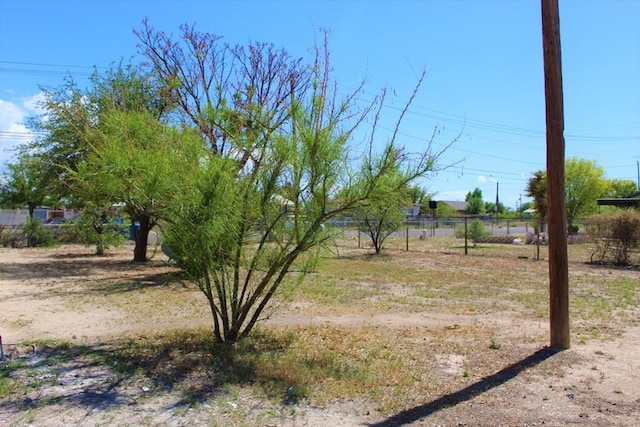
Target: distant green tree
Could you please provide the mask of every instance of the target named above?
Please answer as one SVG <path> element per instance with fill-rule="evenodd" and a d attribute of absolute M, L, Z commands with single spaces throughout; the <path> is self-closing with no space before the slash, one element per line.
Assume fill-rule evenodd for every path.
<path fill-rule="evenodd" d="M 597 199 L 606 194 L 607 188 L 607 182 L 604 177 L 604 168 L 600 167 L 595 160 L 587 160 L 573 157 L 565 160 L 565 197 L 568 225 L 568 229 L 570 233 L 575 233 L 575 228 L 573 224 L 576 218 L 585 217 L 593 213 L 597 210 Z"/>
<path fill-rule="evenodd" d="M 518 206 L 517 213 L 518 211 L 521 215 L 525 211 L 533 207 L 533 203 L 531 202 L 525 202 Z"/>
<path fill-rule="evenodd" d="M 640 191 L 637 186 L 636 182 L 629 180 L 624 180 L 612 179 L 610 180 L 606 180 L 606 191 L 602 198 L 624 198 L 635 194 Z"/>
<path fill-rule="evenodd" d="M 495 213 L 495 202 L 485 202 L 484 205 L 484 211 L 488 213 Z M 498 202 L 498 213 L 500 214 L 504 214 L 507 212 L 507 208 L 505 206 L 502 202 Z"/>
<path fill-rule="evenodd" d="M 488 235 L 484 227 L 484 223 L 479 219 L 475 219 L 468 224 L 466 232 L 466 237 L 472 240 L 473 245 L 475 248 L 477 244 L 480 240 Z M 456 229 L 456 238 L 465 238 L 465 230 L 462 226 Z"/>
<path fill-rule="evenodd" d="M 455 208 L 447 204 L 442 202 L 438 202 L 436 213 L 438 217 L 454 217 L 458 215 L 458 213 Z"/>
<path fill-rule="evenodd" d="M 0 184 L 0 206 L 8 208 L 22 208 L 26 206 L 29 212 L 29 218 L 33 219 L 34 212 L 36 208 L 54 202 L 49 196 L 48 190 L 49 186 L 47 167 L 40 155 L 34 155 L 23 153 L 18 158 L 16 162 L 7 164 L 7 170 Z"/>
<path fill-rule="evenodd" d="M 94 245 L 96 250 L 96 255 L 103 255 L 108 248 L 120 246 L 125 241 L 124 233 L 127 227 L 109 212 L 109 206 L 99 207 L 92 203 L 86 203 L 78 220 L 70 226 L 73 232 L 74 236 L 87 245 Z"/>
<path fill-rule="evenodd" d="M 420 204 L 420 215 L 430 214 L 431 212 L 428 205 L 430 200 L 432 200 L 433 195 L 428 193 L 423 187 L 417 185 L 413 185 L 408 188 L 410 202 Z"/>
<path fill-rule="evenodd" d="M 375 192 L 368 202 L 355 210 L 354 217 L 359 221 L 361 231 L 370 237 L 376 254 L 381 253 L 385 240 L 402 226 L 406 218 L 404 210 L 412 200 L 411 190 L 402 184 L 407 180 L 396 164 L 381 178 Z"/>
<path fill-rule="evenodd" d="M 104 73 L 95 72 L 91 77 L 91 83 L 87 89 L 82 89 L 71 78 L 59 87 L 51 89 L 43 88 L 44 100 L 42 104 L 45 114 L 30 120 L 30 127 L 44 136 L 25 148 L 42 156 L 50 182 L 49 193 L 66 201 L 67 205 L 81 207 L 88 201 L 100 206 L 121 201 L 132 222 L 140 224 L 139 232 L 135 233 L 134 261 L 145 261 L 148 234 L 157 221 L 158 206 L 150 207 L 155 202 L 152 195 L 141 195 L 123 200 L 126 192 L 129 197 L 134 191 L 149 190 L 150 178 L 158 176 L 153 170 L 145 169 L 153 159 L 158 160 L 151 147 L 140 140 L 149 136 L 149 145 L 158 139 L 158 125 L 171 111 L 174 104 L 170 97 L 165 96 L 166 86 L 152 74 L 139 67 L 120 63 Z M 120 148 L 117 161 L 110 166 L 88 164 L 117 154 L 109 150 L 110 146 Z M 138 172 L 140 183 L 130 182 L 128 187 L 121 187 L 121 194 L 114 194 L 117 184 L 132 178 Z M 128 164 L 126 169 L 117 169 L 127 162 L 139 162 Z M 110 139 L 114 144 L 105 144 Z"/>
<path fill-rule="evenodd" d="M 148 235 L 161 219 L 167 219 L 167 207 L 181 190 L 181 183 L 187 170 L 197 168 L 202 154 L 200 150 L 203 146 L 201 138 L 193 131 L 168 126 L 162 123 L 151 113 L 140 111 L 121 111 L 115 110 L 101 115 L 102 122 L 100 127 L 94 129 L 87 137 L 92 140 L 93 150 L 72 174 L 75 190 L 84 200 L 92 201 L 98 205 L 104 205 L 104 201 L 122 205 L 122 211 L 135 222 L 134 235 L 135 242 L 134 255 L 134 262 L 146 262 Z"/>
<path fill-rule="evenodd" d="M 465 199 L 467 203 L 467 210 L 466 210 L 468 214 L 480 214 L 485 213 L 485 205 L 482 196 L 482 192 L 480 188 L 476 188 L 471 192 L 467 193 Z"/>

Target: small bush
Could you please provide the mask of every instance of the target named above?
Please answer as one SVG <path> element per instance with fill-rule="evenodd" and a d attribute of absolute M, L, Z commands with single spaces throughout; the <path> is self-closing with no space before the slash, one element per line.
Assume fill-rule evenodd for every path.
<path fill-rule="evenodd" d="M 627 265 L 631 263 L 634 254 L 634 250 L 640 248 L 640 213 L 634 210 L 624 210 L 614 213 L 600 214 L 589 217 L 589 225 L 587 232 L 594 240 L 597 246 L 592 259 L 595 255 L 599 261 L 607 261 L 612 262 L 617 265 Z"/>
<path fill-rule="evenodd" d="M 127 228 L 121 219 L 110 216 L 107 210 L 98 208 L 94 205 L 88 204 L 83 210 L 79 219 L 66 232 L 68 238 L 72 238 L 81 242 L 88 246 L 95 245 L 97 255 L 103 255 L 105 251 L 111 247 L 117 247 L 123 244 Z"/>
<path fill-rule="evenodd" d="M 474 219 L 467 227 L 467 238 L 472 240 L 475 246 L 478 242 L 482 241 L 489 233 L 485 231 L 484 224 L 480 219 Z M 456 228 L 456 237 L 461 238 L 465 238 L 465 231 L 464 227 Z"/>
<path fill-rule="evenodd" d="M 26 223 L 19 228 L 19 239 L 26 243 L 26 247 L 48 247 L 54 245 L 54 231 L 43 226 L 39 219 L 29 218 Z"/>

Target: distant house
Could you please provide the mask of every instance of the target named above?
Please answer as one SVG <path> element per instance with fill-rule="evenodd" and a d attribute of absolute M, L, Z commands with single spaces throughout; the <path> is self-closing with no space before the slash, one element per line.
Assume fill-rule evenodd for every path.
<path fill-rule="evenodd" d="M 0 209 L 0 227 L 7 227 L 14 228 L 24 224 L 27 220 L 29 211 L 26 209 Z"/>
<path fill-rule="evenodd" d="M 450 207 L 455 209 L 458 215 L 462 215 L 466 214 L 467 206 L 467 202 L 465 201 L 462 202 L 458 201 L 447 201 L 441 200 L 443 201 L 438 201 L 439 204 L 444 204 L 450 206 Z"/>
<path fill-rule="evenodd" d="M 27 222 L 29 212 L 28 209 L 0 209 L 0 226 L 14 228 L 22 225 Z M 73 209 L 53 209 L 44 207 L 34 209 L 34 218 L 39 220 L 44 223 L 54 220 L 73 219 L 77 214 Z"/>
<path fill-rule="evenodd" d="M 640 209 L 640 192 L 639 192 L 623 198 L 613 198 L 597 199 L 597 205 L 605 205 L 623 207 L 634 207 Z"/>
<path fill-rule="evenodd" d="M 419 203 L 413 203 L 412 205 L 408 206 L 405 208 L 403 208 L 403 213 L 407 216 L 412 217 L 416 217 L 420 215 L 421 207 L 422 209 L 423 205 Z"/>

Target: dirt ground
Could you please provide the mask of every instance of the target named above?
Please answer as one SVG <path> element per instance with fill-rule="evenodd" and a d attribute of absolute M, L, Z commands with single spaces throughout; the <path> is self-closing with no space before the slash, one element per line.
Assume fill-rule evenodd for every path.
<path fill-rule="evenodd" d="M 140 400 L 137 395 L 145 392 L 145 385 L 116 383 L 109 367 L 66 360 L 57 368 L 55 385 L 0 400 L 0 426 L 127 425 L 270 425 L 295 426 L 383 426 L 406 425 L 435 426 L 557 426 L 574 425 L 597 426 L 640 426 L 640 328 L 637 317 L 617 336 L 573 344 L 571 349 L 557 353 L 545 348 L 544 338 L 548 328 L 548 322 L 480 314 L 456 315 L 426 309 L 403 313 L 324 313 L 292 305 L 282 307 L 266 324 L 275 327 L 310 325 L 332 325 L 352 328 L 364 326 L 384 328 L 391 334 L 422 328 L 454 328 L 483 325 L 499 329 L 503 340 L 521 340 L 510 363 L 500 365 L 492 374 L 473 379 L 464 386 L 444 395 L 412 398 L 417 404 L 395 413 L 381 414 L 373 401 L 339 401 L 317 406 L 304 402 L 291 406 L 265 402 L 245 391 L 192 407 L 180 406 L 171 391 Z M 0 328 L 5 356 L 23 358 L 29 364 L 48 357 L 46 351 L 28 344 L 33 341 L 64 340 L 74 344 L 99 346 L 113 339 L 170 328 L 189 328 L 208 325 L 210 316 L 198 291 L 179 282 L 165 283 L 163 277 L 174 270 L 159 253 L 148 265 L 132 265 L 130 247 L 102 258 L 92 257 L 90 247 L 64 246 L 59 248 L 43 250 L 0 249 Z M 436 357 L 444 375 L 460 375 L 465 360 L 456 354 L 441 354 Z M 150 296 L 154 304 L 147 303 L 137 312 L 135 306 Z M 168 294 L 179 295 L 179 305 Z M 42 370 L 43 381 L 52 373 Z M 166 300 L 157 288 L 161 284 Z M 118 292 L 119 299 L 108 298 Z"/>

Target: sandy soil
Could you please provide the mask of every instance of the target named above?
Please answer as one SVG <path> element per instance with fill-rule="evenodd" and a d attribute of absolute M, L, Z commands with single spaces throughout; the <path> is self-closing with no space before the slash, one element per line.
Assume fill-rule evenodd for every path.
<path fill-rule="evenodd" d="M 426 311 L 375 314 L 343 313 L 333 315 L 315 311 L 309 307 L 291 305 L 277 312 L 267 323 L 273 326 L 302 325 L 334 325 L 345 327 L 377 326 L 396 333 L 417 328 L 443 328 L 485 325 L 503 332 L 502 336 L 522 340 L 511 363 L 497 369 L 493 374 L 474 379 L 464 387 L 443 396 L 412 399 L 420 403 L 398 413 L 383 415 L 376 411 L 376 402 L 358 401 L 332 402 L 320 408 L 301 402 L 294 407 L 265 402 L 243 391 L 230 398 L 208 402 L 198 407 L 180 407 L 170 392 L 142 400 L 136 397 L 146 386 L 114 383 L 110 367 L 81 363 L 67 363 L 59 369 L 57 385 L 31 394 L 0 400 L 0 425 L 66 426 L 71 425 L 193 425 L 380 426 L 406 425 L 443 426 L 557 426 L 574 425 L 597 426 L 640 426 L 640 326 L 628 326 L 620 336 L 605 340 L 591 340 L 560 353 L 551 352 L 537 339 L 546 334 L 547 322 L 477 315 L 456 315 Z M 88 248 L 66 246 L 48 250 L 22 250 L 0 249 L 0 332 L 6 354 L 32 361 L 47 357 L 47 353 L 29 346 L 30 341 L 48 339 L 98 346 L 112 339 L 165 328 L 182 328 L 206 325 L 209 318 L 198 291 L 179 282 L 165 283 L 165 275 L 174 271 L 159 254 L 148 266 L 130 264 L 130 250 L 123 250 L 102 258 L 91 256 Z M 442 354 L 436 357 L 444 375 L 460 376 L 464 363 L 462 355 Z M 163 284 L 163 291 L 177 296 L 184 304 L 174 304 L 155 293 L 153 304 L 145 306 L 142 318 L 134 309 L 157 284 Z M 124 303 L 110 304 L 109 294 L 137 290 Z M 36 406 L 33 402 L 49 396 L 49 404 Z M 43 380 L 50 373 L 42 372 Z"/>

